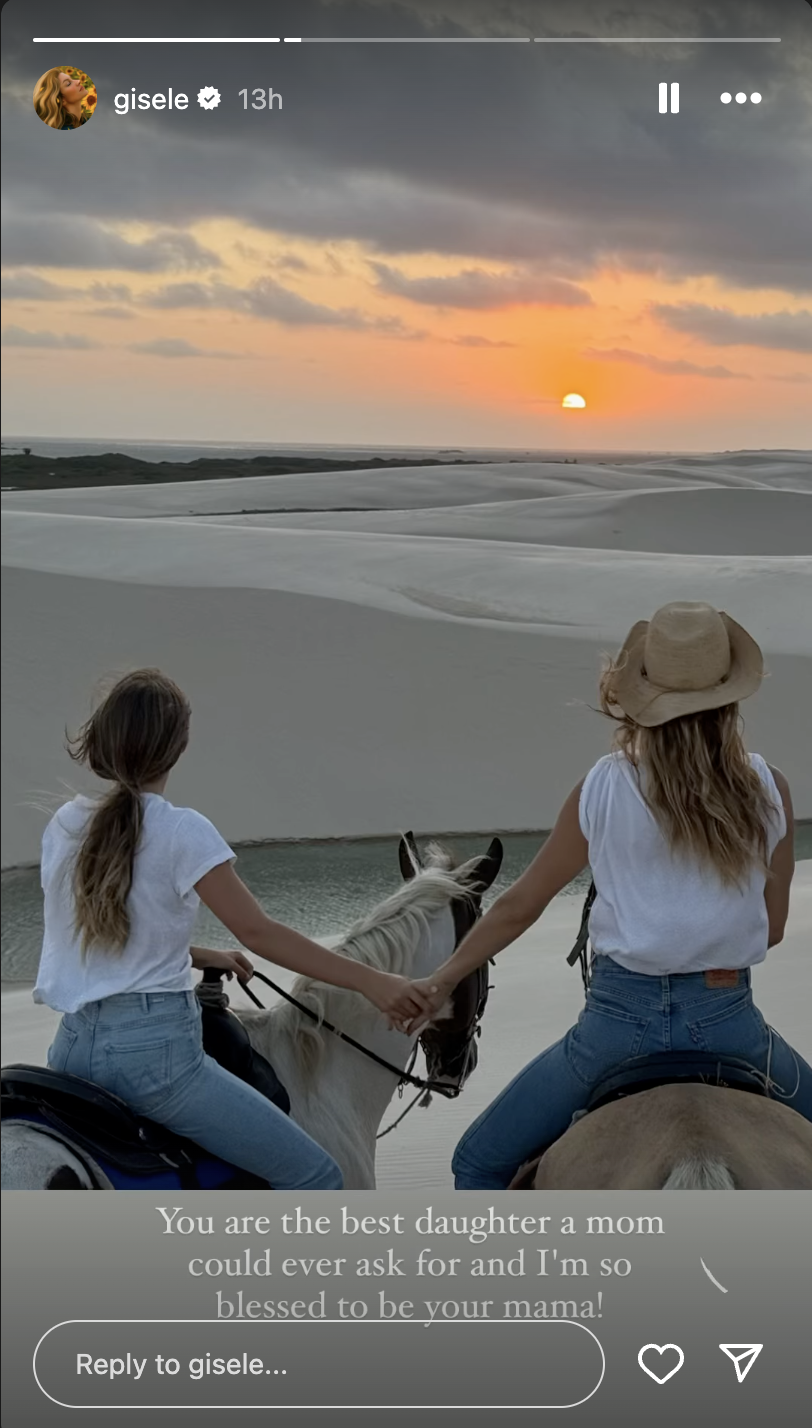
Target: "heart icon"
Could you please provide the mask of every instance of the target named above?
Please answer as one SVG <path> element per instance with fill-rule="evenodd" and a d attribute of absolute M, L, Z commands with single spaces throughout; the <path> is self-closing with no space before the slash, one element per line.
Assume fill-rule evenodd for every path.
<path fill-rule="evenodd" d="M 638 1362 L 643 1371 L 657 1383 L 662 1385 L 675 1375 L 682 1368 L 684 1361 L 684 1354 L 681 1348 L 674 1344 L 659 1345 L 655 1344 L 647 1344 L 639 1351 Z M 678 1363 L 667 1372 L 661 1375 L 656 1372 L 644 1362 L 644 1356 L 649 1352 L 662 1355 L 671 1349 L 678 1355 Z"/>

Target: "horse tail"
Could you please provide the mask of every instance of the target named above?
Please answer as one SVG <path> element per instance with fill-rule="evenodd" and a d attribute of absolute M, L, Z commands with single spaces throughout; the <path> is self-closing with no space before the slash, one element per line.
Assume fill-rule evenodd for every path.
<path fill-rule="evenodd" d="M 715 1190 L 733 1190 L 737 1188 L 730 1171 L 721 1159 L 713 1155 L 700 1153 L 682 1159 L 675 1165 L 662 1188 L 678 1190 L 694 1189 Z"/>

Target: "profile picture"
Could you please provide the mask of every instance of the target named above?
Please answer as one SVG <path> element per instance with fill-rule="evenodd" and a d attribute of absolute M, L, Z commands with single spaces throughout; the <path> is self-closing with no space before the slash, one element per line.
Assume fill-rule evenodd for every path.
<path fill-rule="evenodd" d="M 86 123 L 93 115 L 97 101 L 97 92 L 92 80 L 84 71 L 70 66 L 57 66 L 48 70 L 38 81 L 33 94 L 33 102 L 38 117 L 49 127 L 59 130 L 77 129 Z"/>

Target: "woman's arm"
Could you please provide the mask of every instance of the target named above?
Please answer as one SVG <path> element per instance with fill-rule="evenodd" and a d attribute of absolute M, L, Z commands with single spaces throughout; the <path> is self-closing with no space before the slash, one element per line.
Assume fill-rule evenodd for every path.
<path fill-rule="evenodd" d="M 768 915 L 768 949 L 782 942 L 789 912 L 790 888 L 795 869 L 794 846 L 794 815 L 789 785 L 784 775 L 777 768 L 770 769 L 781 797 L 786 818 L 786 833 L 774 850 L 770 865 L 770 875 L 766 880 L 764 896 Z"/>
<path fill-rule="evenodd" d="M 426 1009 L 425 997 L 406 979 L 379 971 L 332 952 L 291 929 L 269 918 L 237 875 L 231 863 L 226 862 L 216 867 L 199 880 L 195 889 L 202 901 L 242 945 L 259 957 L 304 976 L 361 993 L 393 1022 L 423 1014 Z"/>
<path fill-rule="evenodd" d="M 432 1013 L 441 1007 L 460 980 L 512 943 L 538 919 L 552 900 L 588 863 L 588 844 L 580 828 L 579 810 L 582 779 L 565 800 L 550 836 L 522 876 L 500 897 L 466 937 L 452 956 L 433 976 L 411 984 L 414 989 L 430 997 Z"/>

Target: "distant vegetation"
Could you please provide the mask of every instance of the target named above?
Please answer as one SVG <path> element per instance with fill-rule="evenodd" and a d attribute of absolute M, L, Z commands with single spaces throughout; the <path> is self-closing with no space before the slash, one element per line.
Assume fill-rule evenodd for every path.
<path fill-rule="evenodd" d="M 325 459 L 321 456 L 305 457 L 202 458 L 187 462 L 149 462 L 115 453 L 72 457 L 45 457 L 29 454 L 3 455 L 1 464 L 3 489 L 23 490 L 122 486 L 337 471 L 407 467 L 415 464 L 415 457 L 356 459 Z M 422 466 L 473 464 L 463 457 L 447 460 L 421 458 L 418 463 Z"/>

